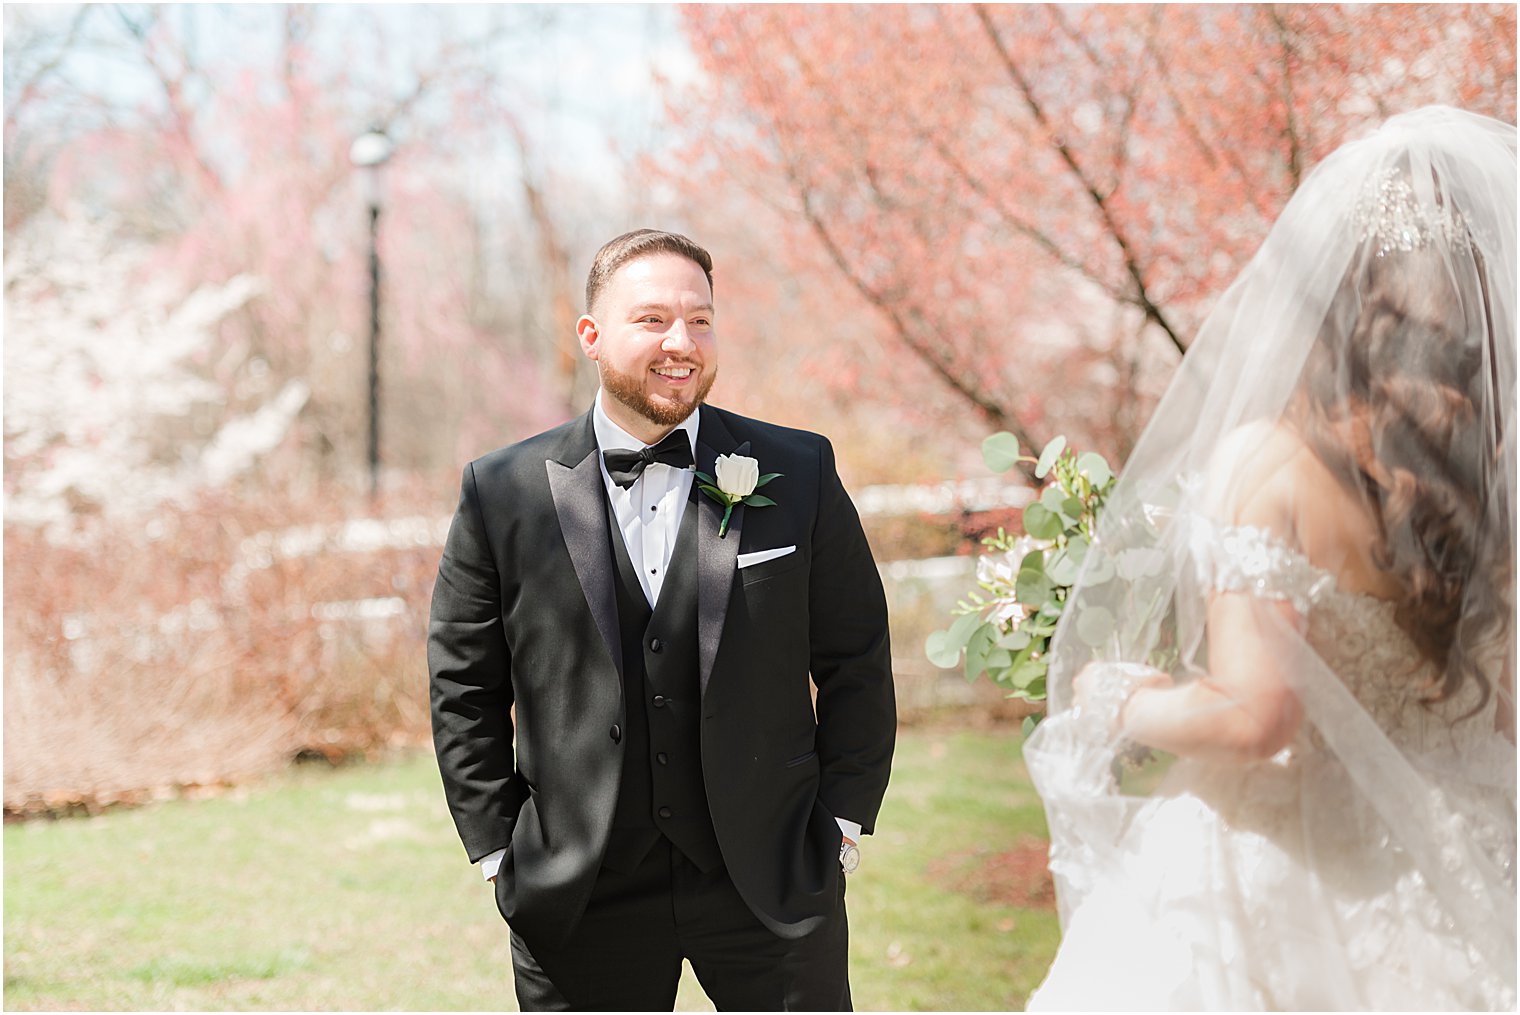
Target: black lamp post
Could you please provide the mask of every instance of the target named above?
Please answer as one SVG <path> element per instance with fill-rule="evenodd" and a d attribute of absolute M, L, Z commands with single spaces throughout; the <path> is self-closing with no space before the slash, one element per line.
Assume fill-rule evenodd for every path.
<path fill-rule="evenodd" d="M 387 135 L 380 128 L 373 128 L 353 141 L 350 152 L 351 163 L 360 170 L 368 209 L 370 289 L 370 322 L 368 396 L 368 463 L 370 496 L 372 500 L 377 496 L 379 479 L 379 363 L 380 313 L 380 266 L 377 240 L 381 201 L 380 170 L 392 154 L 393 146 Z"/>

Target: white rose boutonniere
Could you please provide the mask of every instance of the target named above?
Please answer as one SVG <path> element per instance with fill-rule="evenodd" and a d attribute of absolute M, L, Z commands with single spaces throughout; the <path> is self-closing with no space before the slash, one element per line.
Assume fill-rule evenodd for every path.
<path fill-rule="evenodd" d="M 724 537 L 735 505 L 742 503 L 752 507 L 772 506 L 777 502 L 753 491 L 783 474 L 778 473 L 760 474 L 758 461 L 751 457 L 739 455 L 719 455 L 714 466 L 716 478 L 700 471 L 696 473 L 701 490 L 726 508 L 718 531 L 720 538 Z"/>

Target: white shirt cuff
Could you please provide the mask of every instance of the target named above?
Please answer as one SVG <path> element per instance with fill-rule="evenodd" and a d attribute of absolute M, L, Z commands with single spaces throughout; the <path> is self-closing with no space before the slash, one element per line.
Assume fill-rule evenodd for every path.
<path fill-rule="evenodd" d="M 836 817 L 836 821 L 845 837 L 858 845 L 860 841 L 862 828 L 861 824 L 842 818 Z"/>
<path fill-rule="evenodd" d="M 496 851 L 481 859 L 478 863 L 484 877 L 488 881 L 497 875 L 506 852 L 505 848 Z"/>

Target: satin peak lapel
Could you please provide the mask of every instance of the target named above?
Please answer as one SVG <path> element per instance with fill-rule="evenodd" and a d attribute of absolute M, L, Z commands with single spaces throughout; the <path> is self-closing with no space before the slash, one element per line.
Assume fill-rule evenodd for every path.
<path fill-rule="evenodd" d="M 736 573 L 736 561 L 740 546 L 745 507 L 742 503 L 735 506 L 725 535 L 720 539 L 718 533 L 724 510 L 724 506 L 706 493 L 696 491 L 700 513 L 698 535 L 698 620 L 700 689 L 705 695 L 722 635 Z M 700 431 L 697 444 L 697 468 L 711 476 L 716 475 L 715 462 L 719 452 L 706 442 L 707 433 Z M 750 446 L 748 441 L 734 449 L 726 429 L 714 418 L 713 438 L 725 437 L 722 442 L 733 449 L 723 454 L 746 454 Z"/>
<path fill-rule="evenodd" d="M 603 638 L 620 678 L 624 670 L 613 580 L 614 561 L 608 528 L 606 494 L 601 473 L 598 452 L 593 442 L 591 449 L 573 468 L 550 458 L 545 463 L 549 484 L 559 522 L 575 571 L 600 634 Z"/>

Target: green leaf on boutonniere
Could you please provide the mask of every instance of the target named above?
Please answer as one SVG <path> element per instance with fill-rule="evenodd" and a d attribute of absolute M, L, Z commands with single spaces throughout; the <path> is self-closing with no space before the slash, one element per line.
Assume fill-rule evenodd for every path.
<path fill-rule="evenodd" d="M 739 503 L 755 507 L 775 506 L 776 501 L 753 492 L 756 488 L 784 475 L 780 473 L 770 473 L 756 478 L 746 494 L 723 489 L 721 480 L 701 471 L 694 470 L 699 490 L 725 507 L 718 533 L 719 538 L 724 538 L 732 517 L 733 510 Z M 730 471 L 728 478 L 736 486 L 747 485 L 747 478 L 744 474 L 744 464 L 740 464 L 738 476 Z M 754 466 L 754 460 L 746 456 L 733 456 L 743 463 Z M 721 473 L 726 456 L 719 456 L 717 471 Z"/>

